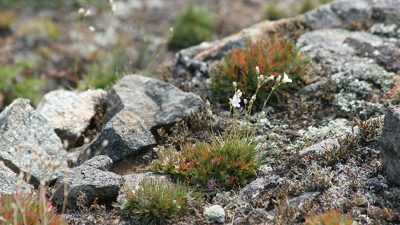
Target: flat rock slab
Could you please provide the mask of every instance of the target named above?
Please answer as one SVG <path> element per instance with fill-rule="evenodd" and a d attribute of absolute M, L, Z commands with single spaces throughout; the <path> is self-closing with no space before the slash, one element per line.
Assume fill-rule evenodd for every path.
<path fill-rule="evenodd" d="M 381 138 L 382 136 L 382 152 L 381 150 L 382 165 L 386 171 L 386 175 L 388 180 L 400 186 L 400 106 L 395 107 L 391 107 L 389 108 L 384 120 L 384 124 L 382 133 Z"/>
<path fill-rule="evenodd" d="M 37 107 L 37 111 L 46 118 L 53 127 L 60 138 L 65 142 L 67 142 L 68 147 L 74 147 L 78 144 L 82 144 L 84 138 L 91 139 L 91 130 L 101 129 L 103 122 L 101 119 L 105 112 L 105 102 L 107 94 L 104 90 L 98 89 L 96 90 L 89 90 L 82 92 L 76 92 L 64 90 L 59 90 L 51 92 L 45 95 Z"/>
<path fill-rule="evenodd" d="M 30 192 L 33 188 L 34 187 L 30 185 L 25 182 L 16 174 L 4 165 L 0 165 L 0 194 L 4 194 L 21 193 Z"/>
<path fill-rule="evenodd" d="M 63 149 L 61 141 L 45 118 L 36 112 L 31 106 L 29 100 L 23 99 L 17 99 L 0 114 L 0 161 L 2 161 L 11 169 L 17 173 L 23 172 L 32 177 L 29 182 L 37 186 L 40 181 L 48 182 L 56 178 L 67 168 L 66 155 L 66 151 Z"/>
<path fill-rule="evenodd" d="M 148 148 L 156 144 L 156 142 L 151 132 L 160 127 L 171 125 L 181 119 L 188 117 L 198 110 L 203 106 L 203 102 L 200 97 L 192 93 L 187 93 L 180 90 L 171 84 L 152 78 L 135 75 L 127 75 L 111 88 L 107 102 L 107 111 L 105 117 L 106 123 L 101 133 L 90 145 L 88 151 L 88 155 L 81 156 L 79 160 L 80 162 L 95 155 L 107 155 L 115 162 L 120 161 L 130 155 L 138 152 L 143 149 Z"/>
<path fill-rule="evenodd" d="M 65 200 L 67 208 L 76 209 L 77 207 L 77 201 L 80 196 L 85 196 L 85 203 L 88 205 L 92 204 L 96 199 L 99 204 L 110 204 L 116 200 L 122 183 L 122 177 L 114 173 L 107 171 L 111 166 L 112 162 L 111 158 L 104 156 L 97 156 L 72 169 L 67 173 L 60 177 L 55 184 L 53 201 L 59 206 L 63 206 Z"/>

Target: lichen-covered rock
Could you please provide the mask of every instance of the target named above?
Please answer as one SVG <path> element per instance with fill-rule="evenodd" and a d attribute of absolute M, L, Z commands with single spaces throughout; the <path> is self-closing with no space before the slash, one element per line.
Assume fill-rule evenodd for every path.
<path fill-rule="evenodd" d="M 390 107 L 387 112 L 384 120 L 384 124 L 382 133 L 381 138 L 382 136 L 382 152 L 381 150 L 382 165 L 385 169 L 387 178 L 392 182 L 400 186 L 400 124 L 400 106 Z"/>
<path fill-rule="evenodd" d="M 1 179 L 0 186 L 0 194 L 6 194 L 17 193 L 30 192 L 33 188 L 34 187 L 30 185 L 25 182 L 16 174 L 8 168 L 3 165 L 0 164 L 0 181 Z"/>
<path fill-rule="evenodd" d="M 204 215 L 209 219 L 207 220 L 213 221 L 219 223 L 224 223 L 225 221 L 225 211 L 223 207 L 219 205 L 211 205 L 213 206 L 206 207 L 204 210 Z"/>
<path fill-rule="evenodd" d="M 106 156 L 96 156 L 83 164 L 70 170 L 58 179 L 54 187 L 54 195 L 53 200 L 58 206 L 62 206 L 66 201 L 67 207 L 73 209 L 77 208 L 77 201 L 80 196 L 84 195 L 86 204 L 90 205 L 97 199 L 98 203 L 110 204 L 116 200 L 122 181 L 122 177 L 116 174 L 102 169 L 109 169 L 111 164 L 111 159 Z M 64 200 L 66 196 L 66 200 Z"/>
<path fill-rule="evenodd" d="M 0 115 L 0 160 L 4 161 L 5 165 L 17 173 L 23 172 L 30 176 L 30 184 L 38 185 L 40 181 L 48 182 L 58 177 L 67 167 L 66 157 L 66 152 L 63 148 L 61 141 L 45 118 L 36 112 L 30 105 L 29 100 L 23 99 L 17 99 L 3 111 Z"/>
<path fill-rule="evenodd" d="M 105 101 L 107 93 L 100 89 L 95 90 L 88 90 L 80 93 L 66 90 L 59 90 L 51 92 L 45 95 L 36 110 L 45 117 L 54 128 L 59 137 L 68 144 L 68 147 L 73 147 L 82 143 L 84 138 L 92 139 L 93 131 L 101 129 L 103 124 L 102 117 L 105 112 Z"/>

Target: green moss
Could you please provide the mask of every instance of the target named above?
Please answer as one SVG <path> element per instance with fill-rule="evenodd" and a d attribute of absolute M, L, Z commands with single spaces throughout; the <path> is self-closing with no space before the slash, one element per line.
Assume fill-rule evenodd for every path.
<path fill-rule="evenodd" d="M 312 1 L 314 0 L 303 0 L 300 11 L 300 15 L 301 14 L 305 13 L 315 8 L 316 6 L 316 4 Z"/>
<path fill-rule="evenodd" d="M 172 48 L 184 48 L 192 46 L 200 43 L 204 41 L 210 40 L 213 32 L 214 24 L 214 18 L 211 12 L 207 9 L 202 7 L 196 6 L 191 6 L 182 14 L 177 18 L 173 26 L 174 32 L 169 42 L 169 46 Z"/>

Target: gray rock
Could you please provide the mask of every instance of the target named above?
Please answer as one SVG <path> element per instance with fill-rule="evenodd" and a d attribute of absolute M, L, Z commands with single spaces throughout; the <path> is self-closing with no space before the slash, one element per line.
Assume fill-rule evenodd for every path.
<path fill-rule="evenodd" d="M 225 221 L 225 212 L 223 207 L 219 205 L 211 205 L 213 206 L 206 207 L 204 210 L 204 215 L 211 221 L 213 221 L 219 223 L 224 223 Z"/>
<path fill-rule="evenodd" d="M 30 106 L 29 100 L 21 99 L 17 99 L 0 114 L 0 160 L 4 161 L 5 165 L 17 173 L 23 172 L 30 176 L 30 184 L 38 185 L 40 181 L 48 182 L 56 178 L 67 168 L 66 153 L 62 146 L 61 141 L 54 131 L 51 125 L 39 114 Z"/>
<path fill-rule="evenodd" d="M 103 155 L 99 155 L 101 156 L 97 156 L 89 160 L 84 162 L 81 166 L 87 166 L 104 171 L 110 171 L 113 164 L 112 160 L 110 157 Z"/>
<path fill-rule="evenodd" d="M 328 4 L 319 7 L 307 13 L 306 14 L 307 22 L 310 27 L 314 30 L 324 28 L 331 28 L 340 27 L 342 23 L 341 20 L 332 9 L 330 4 Z"/>
<path fill-rule="evenodd" d="M 381 142 L 382 146 L 381 155 L 382 161 L 382 165 L 386 171 L 386 175 L 388 180 L 400 186 L 400 131 L 399 133 L 400 127 L 400 106 L 391 106 L 388 110 L 385 116 L 383 129 L 381 134 L 382 140 Z"/>
<path fill-rule="evenodd" d="M 80 196 L 85 196 L 85 204 L 90 205 L 96 200 L 101 204 L 110 204 L 116 200 L 122 183 L 122 177 L 112 172 L 101 170 L 99 169 L 108 169 L 110 164 L 111 159 L 104 156 L 97 156 L 88 161 L 83 165 L 73 168 L 67 173 L 60 177 L 55 184 L 53 201 L 59 206 L 63 206 L 65 200 L 67 208 L 77 209 L 77 201 Z M 67 199 L 64 199 L 66 195 Z"/>
<path fill-rule="evenodd" d="M 178 120 L 189 116 L 198 109 L 203 106 L 203 102 L 200 97 L 192 93 L 186 93 L 168 83 L 152 78 L 135 75 L 126 75 L 117 84 L 112 87 L 108 101 L 106 117 L 106 121 L 110 120 L 115 115 L 123 109 L 141 119 L 145 128 L 150 130 L 158 127 L 173 124 Z"/>
<path fill-rule="evenodd" d="M 138 152 L 143 149 L 150 147 L 156 144 L 155 140 L 152 134 L 143 124 L 143 120 L 134 113 L 127 110 L 129 109 L 124 109 L 119 112 L 109 121 L 106 124 L 98 138 L 89 146 L 90 157 L 96 155 L 108 155 L 115 163 L 134 153 Z M 83 161 L 81 156 L 79 161 Z"/>
<path fill-rule="evenodd" d="M 373 5 L 372 6 L 372 17 L 374 21 L 383 23 L 388 24 L 395 24 L 399 25 L 400 23 L 400 1 L 396 0 L 372 0 Z"/>
<path fill-rule="evenodd" d="M 96 90 L 88 90 L 80 93 L 64 90 L 59 90 L 51 92 L 45 95 L 40 103 L 38 104 L 37 111 L 45 117 L 54 128 L 59 137 L 64 141 L 68 141 L 68 147 L 73 147 L 78 144 L 82 144 L 84 138 L 91 138 L 90 129 L 101 129 L 103 122 L 98 120 L 103 116 L 105 109 L 104 109 L 107 93 L 100 89 Z"/>
<path fill-rule="evenodd" d="M 111 88 L 107 102 L 106 123 L 100 135 L 89 146 L 88 155 L 80 157 L 79 162 L 96 155 L 108 155 L 115 163 L 132 154 L 155 145 L 156 143 L 151 131 L 157 128 L 170 125 L 181 119 L 188 117 L 203 106 L 203 102 L 200 97 L 192 93 L 186 93 L 168 83 L 152 78 L 135 75 L 127 75 Z"/>
<path fill-rule="evenodd" d="M 25 182 L 16 174 L 8 168 L 3 165 L 0 164 L 0 181 L 1 179 L 0 186 L 0 194 L 6 194 L 19 193 L 30 192 L 33 188 L 34 187 L 30 185 Z"/>
<path fill-rule="evenodd" d="M 266 176 L 258 178 L 243 188 L 240 193 L 245 199 L 254 199 L 260 196 L 263 192 L 265 190 L 268 188 L 276 186 L 284 185 L 285 178 L 275 175 L 271 175 L 273 176 Z"/>

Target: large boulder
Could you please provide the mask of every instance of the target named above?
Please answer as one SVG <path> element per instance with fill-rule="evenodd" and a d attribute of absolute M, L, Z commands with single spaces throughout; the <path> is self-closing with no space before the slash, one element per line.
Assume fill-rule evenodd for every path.
<path fill-rule="evenodd" d="M 59 137 L 63 140 L 64 144 L 66 141 L 69 148 L 83 143 L 84 138 L 92 139 L 94 131 L 101 129 L 103 123 L 102 118 L 105 112 L 105 101 L 107 94 L 104 90 L 98 89 L 96 90 L 88 90 L 80 93 L 66 90 L 59 90 L 51 92 L 45 95 L 40 103 L 38 104 L 37 111 L 45 117 L 54 128 Z"/>
<path fill-rule="evenodd" d="M 66 152 L 63 148 L 60 138 L 56 134 L 51 126 L 46 119 L 36 112 L 31 106 L 29 100 L 23 99 L 17 99 L 3 111 L 0 115 L 0 161 L 2 161 L 12 170 L 17 173 L 23 172 L 26 176 L 30 177 L 30 182 L 35 185 L 39 185 L 40 181 L 44 182 L 48 182 L 58 177 L 67 167 L 67 163 L 65 160 Z"/>
<path fill-rule="evenodd" d="M 203 102 L 200 97 L 192 93 L 187 93 L 180 90 L 171 84 L 152 78 L 135 75 L 127 75 L 111 88 L 107 102 L 107 111 L 105 117 L 106 122 L 101 133 L 90 145 L 87 150 L 87 154 L 81 156 L 79 160 L 81 162 L 95 155 L 108 155 L 115 163 L 130 155 L 157 144 L 151 132 L 160 127 L 171 125 L 181 119 L 188 117 L 203 106 Z"/>
<path fill-rule="evenodd" d="M 400 186 L 400 106 L 390 107 L 387 112 L 384 120 L 384 124 L 382 134 L 382 152 L 381 150 L 382 166 L 385 168 L 386 172 L 387 179 L 396 184 Z"/>
<path fill-rule="evenodd" d="M 110 204 L 116 200 L 122 183 L 122 177 L 114 173 L 107 171 L 111 168 L 112 162 L 111 158 L 101 155 L 102 156 L 97 156 L 85 162 L 81 165 L 72 169 L 58 179 L 54 187 L 53 200 L 58 206 L 63 206 L 65 203 L 67 208 L 76 209 L 78 199 L 83 195 L 86 204 L 89 205 L 96 201 L 101 204 Z"/>

